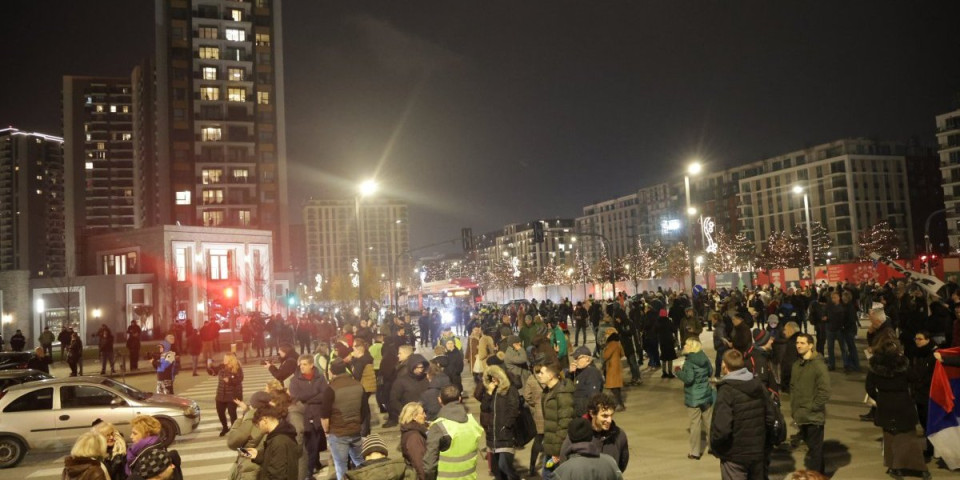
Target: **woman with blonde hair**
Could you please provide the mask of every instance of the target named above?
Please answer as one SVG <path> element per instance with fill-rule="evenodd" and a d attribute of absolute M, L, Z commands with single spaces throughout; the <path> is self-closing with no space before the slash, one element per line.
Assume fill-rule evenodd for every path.
<path fill-rule="evenodd" d="M 131 444 L 127 451 L 127 464 L 125 471 L 128 477 L 135 476 L 144 479 L 152 479 L 156 477 L 169 478 L 174 473 L 175 466 L 160 437 L 162 427 L 158 420 L 151 416 L 145 415 L 138 415 L 131 420 Z"/>
<path fill-rule="evenodd" d="M 709 380 L 713 374 L 711 362 L 703 351 L 701 342 L 696 337 L 688 337 L 684 343 L 682 353 L 686 358 L 683 366 L 676 369 L 676 376 L 684 383 L 684 402 L 688 412 L 689 424 L 689 449 L 687 458 L 693 460 L 699 460 L 702 455 L 702 432 L 705 431 L 709 434 L 716 394 Z"/>
<path fill-rule="evenodd" d="M 227 412 L 229 412 L 231 426 L 237 420 L 237 406 L 235 401 L 243 399 L 243 371 L 237 358 L 234 353 L 226 353 L 220 366 L 208 366 L 208 374 L 218 377 L 218 382 L 215 400 L 218 417 L 222 426 L 220 436 L 225 436 L 229 429 L 227 422 Z"/>
<path fill-rule="evenodd" d="M 403 408 L 399 417 L 401 436 L 400 448 L 406 463 L 416 470 L 418 480 L 426 480 L 423 461 L 426 451 L 427 426 L 426 421 L 426 414 L 422 405 L 418 402 L 409 402 Z"/>
<path fill-rule="evenodd" d="M 111 480 L 124 480 L 126 477 L 125 470 L 127 446 L 122 434 L 111 423 L 102 421 L 97 421 L 92 428 L 91 431 L 103 436 L 106 442 L 106 451 L 103 462 L 105 464 Z"/>
<path fill-rule="evenodd" d="M 64 461 L 64 467 L 61 478 L 68 480 L 112 480 L 102 460 L 106 455 L 106 440 L 100 434 L 93 432 L 85 432 L 78 437 L 68 457 Z"/>

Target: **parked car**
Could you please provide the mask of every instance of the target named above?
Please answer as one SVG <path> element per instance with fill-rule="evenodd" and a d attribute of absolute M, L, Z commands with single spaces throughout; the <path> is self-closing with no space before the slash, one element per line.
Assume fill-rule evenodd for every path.
<path fill-rule="evenodd" d="M 0 371 L 0 392 L 11 386 L 25 383 L 35 381 L 54 378 L 51 374 L 37 370 L 31 369 L 13 369 Z"/>
<path fill-rule="evenodd" d="M 32 352 L 0 352 L 0 370 L 21 369 L 26 369 L 30 359 L 34 358 L 36 354 Z"/>
<path fill-rule="evenodd" d="M 171 444 L 176 435 L 194 432 L 200 422 L 200 407 L 192 400 L 181 397 L 144 392 L 110 378 L 93 376 L 84 376 L 42 380 L 11 386 L 0 394 L 0 468 L 12 467 L 18 464 L 30 449 L 54 449 L 73 444 L 79 432 L 90 427 L 96 418 L 112 423 L 129 439 L 131 419 L 138 415 L 151 415 L 158 419 L 162 427 L 161 437 L 166 445 Z"/>

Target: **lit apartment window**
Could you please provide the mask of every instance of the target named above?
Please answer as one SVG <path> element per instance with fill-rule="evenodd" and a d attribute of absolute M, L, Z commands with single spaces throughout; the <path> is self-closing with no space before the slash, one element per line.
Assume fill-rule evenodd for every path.
<path fill-rule="evenodd" d="M 244 88 L 228 88 L 228 100 L 232 102 L 246 102 L 246 92 Z"/>
<path fill-rule="evenodd" d="M 225 36 L 226 40 L 231 41 L 236 41 L 240 42 L 245 41 L 245 31 L 241 29 L 225 29 Z"/>
<path fill-rule="evenodd" d="M 86 162 L 85 165 L 85 169 L 87 170 L 91 170 L 94 168 L 93 163 L 94 162 Z"/>
<path fill-rule="evenodd" d="M 245 77 L 245 70 L 242 68 L 228 68 L 228 79 L 231 81 L 243 81 Z"/>
<path fill-rule="evenodd" d="M 103 142 L 98 142 L 97 145 L 97 150 L 105 150 L 105 143 Z"/>
<path fill-rule="evenodd" d="M 202 172 L 202 184 L 216 184 L 221 183 L 222 171 L 221 169 L 203 169 Z"/>
<path fill-rule="evenodd" d="M 238 22 L 243 21 L 243 11 L 238 9 L 230 9 L 229 12 L 230 18 L 234 21 Z"/>
<path fill-rule="evenodd" d="M 202 217 L 204 226 L 220 226 L 223 222 L 223 211 L 217 210 L 208 210 L 204 211 Z"/>
<path fill-rule="evenodd" d="M 132 134 L 130 133 L 122 133 L 121 136 L 121 140 L 124 141 L 131 141 L 132 139 Z"/>
<path fill-rule="evenodd" d="M 117 111 L 117 106 L 115 105 L 110 105 L 110 112 L 112 113 L 116 113 Z"/>
<path fill-rule="evenodd" d="M 177 191 L 176 194 L 175 201 L 176 205 L 191 205 L 191 191 Z"/>
<path fill-rule="evenodd" d="M 239 183 L 246 183 L 249 177 L 249 171 L 246 169 L 234 169 L 232 172 L 233 180 Z"/>
<path fill-rule="evenodd" d="M 210 249 L 209 256 L 208 268 L 211 280 L 228 280 L 230 277 L 230 263 L 231 256 L 227 250 L 219 249 Z M 220 213 L 220 223 L 222 223 L 222 216 L 223 212 L 212 212 L 204 212 L 206 218 L 206 213 Z"/>
<path fill-rule="evenodd" d="M 88 133 L 84 136 L 86 137 L 86 141 L 91 141 L 92 137 L 92 135 Z"/>
<path fill-rule="evenodd" d="M 257 94 L 257 103 L 261 105 L 265 105 L 270 103 L 269 92 L 263 91 L 258 91 Z"/>
<path fill-rule="evenodd" d="M 218 39 L 218 31 L 217 27 L 199 27 L 198 32 L 198 37 L 202 39 Z"/>
<path fill-rule="evenodd" d="M 177 248 L 175 251 L 175 260 L 176 276 L 176 280 L 181 282 L 186 281 L 186 249 L 182 248 Z"/>
<path fill-rule="evenodd" d="M 257 33 L 255 36 L 256 45 L 261 46 L 270 46 L 270 33 Z"/>
<path fill-rule="evenodd" d="M 202 198 L 203 204 L 219 204 L 223 202 L 223 190 L 219 189 L 214 190 L 204 190 L 202 193 L 203 197 Z"/>
<path fill-rule="evenodd" d="M 131 108 L 127 105 L 123 105 L 122 108 L 122 113 L 129 113 L 129 108 Z"/>
<path fill-rule="evenodd" d="M 205 100 L 212 101 L 219 100 L 219 87 L 200 87 L 200 96 L 201 100 Z"/>
<path fill-rule="evenodd" d="M 240 225 L 245 226 L 249 226 L 251 223 L 251 212 L 248 210 L 240 210 L 238 213 L 238 220 Z"/>
<path fill-rule="evenodd" d="M 222 138 L 221 131 L 221 127 L 206 127 L 201 129 L 201 141 L 220 141 Z"/>
<path fill-rule="evenodd" d="M 217 71 L 216 67 L 202 67 L 202 76 L 204 80 L 217 80 Z"/>
<path fill-rule="evenodd" d="M 95 111 L 98 113 L 100 113 L 104 112 L 104 106 L 102 105 L 96 105 L 95 107 Z"/>
<path fill-rule="evenodd" d="M 199 58 L 204 59 L 219 59 L 220 56 L 218 47 L 201 46 L 199 49 Z"/>

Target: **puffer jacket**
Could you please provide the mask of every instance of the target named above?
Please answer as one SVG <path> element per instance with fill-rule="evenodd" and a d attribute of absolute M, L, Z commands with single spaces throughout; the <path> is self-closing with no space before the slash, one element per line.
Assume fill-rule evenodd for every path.
<path fill-rule="evenodd" d="M 233 400 L 243 400 L 243 380 L 244 376 L 242 368 L 239 368 L 237 372 L 233 372 L 221 365 L 208 368 L 208 374 L 218 376 L 218 381 L 215 399 L 218 402 L 233 402 Z"/>
<path fill-rule="evenodd" d="M 573 378 L 572 383 L 575 385 L 573 394 L 574 414 L 577 416 L 581 416 L 587 413 L 587 408 L 590 398 L 594 395 L 603 391 L 604 385 L 604 380 L 603 375 L 599 369 L 592 364 L 585 368 L 576 370 L 573 374 Z"/>
<path fill-rule="evenodd" d="M 253 448 L 262 449 L 262 442 L 264 437 L 261 430 L 254 425 L 252 421 L 256 409 L 251 408 L 232 424 L 227 436 L 227 445 L 229 449 L 234 450 L 238 448 Z M 241 480 L 256 480 L 259 470 L 259 466 L 253 463 L 252 459 L 238 454 L 229 478 Z"/>
<path fill-rule="evenodd" d="M 542 399 L 544 425 L 543 452 L 545 456 L 559 456 L 563 441 L 567 434 L 567 429 L 571 420 L 575 417 L 574 408 L 574 386 L 572 381 L 561 378 L 554 387 L 545 389 Z"/>
<path fill-rule="evenodd" d="M 68 456 L 64 461 L 64 467 L 62 475 L 63 480 L 110 480 L 105 467 L 100 461 L 93 458 Z"/>
<path fill-rule="evenodd" d="M 444 386 L 451 385 L 451 381 L 447 375 L 440 373 L 430 380 L 428 386 L 420 395 L 420 401 L 422 405 L 428 421 L 435 421 L 442 406 L 439 401 L 440 391 Z"/>
<path fill-rule="evenodd" d="M 710 360 L 703 351 L 698 351 L 686 355 L 686 359 L 682 368 L 676 375 L 684 384 L 684 398 L 685 406 L 692 408 L 712 405 L 715 400 L 715 392 L 709 382 L 713 369 Z"/>
<path fill-rule="evenodd" d="M 826 404 L 830 397 L 830 377 L 823 357 L 815 353 L 811 359 L 800 359 L 794 363 L 791 375 L 791 410 L 794 421 L 799 425 L 810 424 L 824 425 L 826 414 L 825 410 Z"/>
<path fill-rule="evenodd" d="M 767 391 L 759 380 L 754 377 L 747 369 L 743 368 L 724 376 L 719 383 L 711 428 L 710 444 L 713 454 L 722 460 L 744 465 L 763 460 L 766 443 L 766 425 L 774 422 L 774 412 L 766 406 L 769 401 Z"/>
<path fill-rule="evenodd" d="M 608 455 L 615 460 L 620 471 L 625 472 L 629 462 L 629 449 L 627 435 L 613 421 L 609 430 L 605 431 L 598 431 L 594 430 L 591 442 L 598 452 Z M 572 445 L 568 437 L 565 438 L 561 448 L 561 461 L 565 461 L 571 455 Z M 585 414 L 584 418 L 590 420 L 590 416 Z"/>
<path fill-rule="evenodd" d="M 487 447 L 491 449 L 513 448 L 515 443 L 515 434 L 514 429 L 519 413 L 519 406 L 520 400 L 517 388 L 513 386 L 506 372 L 498 366 L 491 366 L 486 368 L 483 375 L 484 392 L 481 401 L 481 412 L 485 414 L 481 416 L 481 425 L 484 429 Z M 492 394 L 487 392 L 493 383 L 493 379 L 497 380 L 497 386 Z"/>
<path fill-rule="evenodd" d="M 429 386 L 429 382 L 426 378 L 426 370 L 429 364 L 421 354 L 412 354 L 406 361 L 407 369 L 401 368 L 391 388 L 388 409 L 394 416 L 398 416 L 403 406 L 410 402 L 420 401 L 420 394 L 426 390 Z M 417 375 L 412 372 L 419 363 L 424 366 L 424 373 Z"/>
<path fill-rule="evenodd" d="M 877 407 L 874 423 L 885 431 L 895 434 L 915 431 L 916 426 L 919 422 L 915 401 L 910 392 L 909 363 L 906 357 L 902 355 L 893 356 L 889 355 L 874 355 L 869 362 L 869 371 L 866 377 L 865 388 L 868 395 L 876 401 Z"/>

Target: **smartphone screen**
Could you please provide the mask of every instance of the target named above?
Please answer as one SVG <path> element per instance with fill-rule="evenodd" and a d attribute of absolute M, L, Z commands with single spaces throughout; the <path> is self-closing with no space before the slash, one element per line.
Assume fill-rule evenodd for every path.
<path fill-rule="evenodd" d="M 246 457 L 250 457 L 250 455 L 245 449 L 241 448 L 237 448 L 238 453 L 243 456 Z"/>

